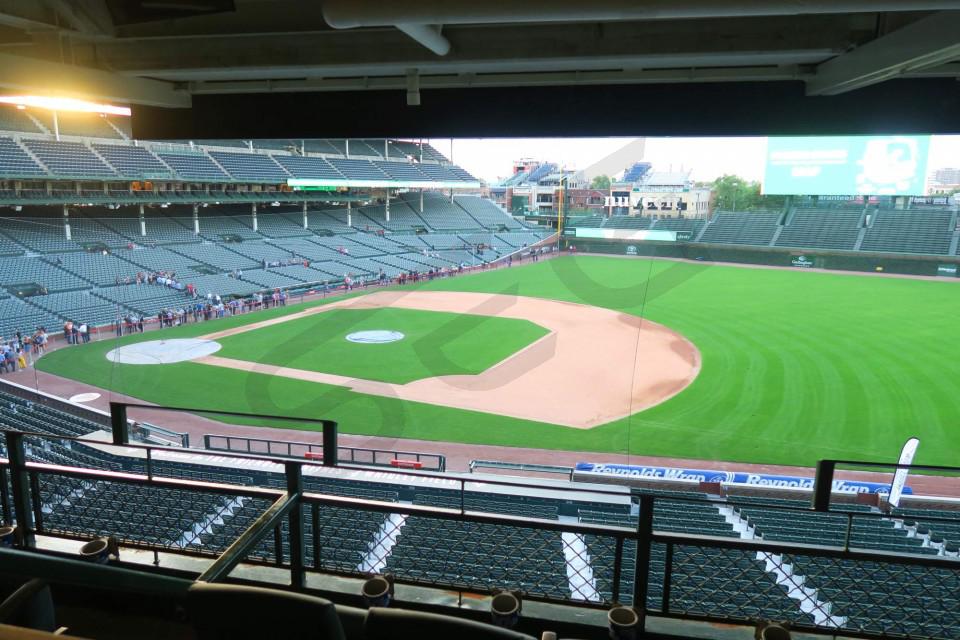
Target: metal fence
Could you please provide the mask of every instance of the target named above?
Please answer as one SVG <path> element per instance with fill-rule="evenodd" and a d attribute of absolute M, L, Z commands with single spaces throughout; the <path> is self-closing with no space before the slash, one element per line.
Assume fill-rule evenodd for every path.
<path fill-rule="evenodd" d="M 287 458 L 323 460 L 323 446 L 315 443 L 292 441 L 283 441 L 226 435 L 204 434 L 204 450 L 267 455 Z M 371 448 L 353 447 L 338 445 L 338 458 L 343 463 L 389 468 L 413 468 L 429 471 L 442 472 L 446 470 L 446 457 L 440 454 Z"/>
<path fill-rule="evenodd" d="M 960 560 L 938 556 L 878 551 L 858 544 L 858 534 L 889 515 L 863 510 L 827 511 L 820 490 L 816 509 L 764 504 L 784 522 L 821 513 L 846 522 L 843 542 L 834 546 L 697 533 L 697 510 L 717 501 L 673 495 L 640 494 L 630 526 L 469 510 L 464 489 L 471 479 L 445 478 L 460 485 L 460 508 L 314 493 L 306 487 L 312 463 L 244 455 L 237 459 L 267 463 L 284 470 L 273 487 L 247 486 L 241 467 L 201 480 L 164 477 L 157 473 L 164 448 L 125 444 L 128 452 L 141 451 L 143 472 L 69 467 L 31 459 L 31 450 L 45 440 L 71 441 L 65 438 L 6 432 L 3 438 L 7 459 L 0 461 L 0 506 L 4 521 L 18 523 L 24 547 L 35 546 L 37 534 L 82 539 L 104 535 L 116 535 L 124 544 L 157 551 L 217 557 L 200 579 L 222 581 L 238 563 L 269 563 L 289 570 L 291 587 L 304 590 L 307 571 L 357 576 L 389 572 L 399 584 L 417 584 L 468 593 L 488 593 L 495 588 L 517 589 L 528 599 L 600 609 L 619 603 L 633 606 L 640 615 L 728 622 L 779 621 L 813 632 L 869 637 L 885 634 L 927 638 L 956 638 L 960 633 Z M 600 496 L 625 496 L 622 491 L 570 486 L 564 499 L 589 505 Z M 536 486 L 515 480 L 483 479 L 485 487 L 518 493 Z M 660 514 L 686 514 L 690 530 L 664 525 Z M 439 476 L 397 471 L 413 480 Z M 924 521 L 955 524 L 957 520 L 931 516 Z M 830 465 L 824 465 L 822 482 L 829 486 Z"/>

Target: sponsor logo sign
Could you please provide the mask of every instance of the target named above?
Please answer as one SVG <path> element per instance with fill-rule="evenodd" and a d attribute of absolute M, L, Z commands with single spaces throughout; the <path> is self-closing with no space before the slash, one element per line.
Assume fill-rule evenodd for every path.
<path fill-rule="evenodd" d="M 813 489 L 814 477 L 789 476 L 700 469 L 683 469 L 679 468 L 581 462 L 576 464 L 575 472 L 609 476 L 643 479 L 662 479 L 717 483 L 733 483 L 761 487 Z M 885 483 L 866 482 L 846 480 L 833 480 L 833 491 L 852 493 L 876 493 L 887 494 L 891 486 Z M 912 489 L 904 486 L 903 494 L 912 494 Z"/>

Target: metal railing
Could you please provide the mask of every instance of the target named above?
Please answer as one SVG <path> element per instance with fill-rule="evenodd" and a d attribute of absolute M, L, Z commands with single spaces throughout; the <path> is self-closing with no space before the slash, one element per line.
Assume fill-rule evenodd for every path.
<path fill-rule="evenodd" d="M 299 459 L 309 458 L 318 460 L 323 458 L 322 446 L 315 443 L 266 439 L 212 434 L 204 434 L 203 441 L 205 450 L 239 453 L 248 453 Z M 413 468 L 429 471 L 442 472 L 446 470 L 446 457 L 440 454 L 338 445 L 338 458 L 342 463 L 389 468 Z"/>
<path fill-rule="evenodd" d="M 143 453 L 147 473 L 68 467 L 29 460 L 25 439 L 71 440 L 59 437 L 6 431 L 4 439 L 9 458 L 0 461 L 0 505 L 5 522 L 17 521 L 24 547 L 35 547 L 37 534 L 84 539 L 106 533 L 123 518 L 132 531 L 122 543 L 158 551 L 217 557 L 199 579 L 221 581 L 240 563 L 270 563 L 288 570 L 292 588 L 306 589 L 306 574 L 311 571 L 355 576 L 390 572 L 398 584 L 412 584 L 477 593 L 499 587 L 520 589 L 527 599 L 602 609 L 618 602 L 633 606 L 643 622 L 648 615 L 725 622 L 748 622 L 760 619 L 786 621 L 798 630 L 872 638 L 883 633 L 929 638 L 954 638 L 960 626 L 954 599 L 960 588 L 960 561 L 946 557 L 858 548 L 855 533 L 892 517 L 887 513 L 853 510 L 827 512 L 847 522 L 843 544 L 811 544 L 662 530 L 664 509 L 687 515 L 694 525 L 707 505 L 782 514 L 782 522 L 824 516 L 824 510 L 670 495 L 639 494 L 638 517 L 627 527 L 537 516 L 529 517 L 471 510 L 469 483 L 490 492 L 544 490 L 544 486 L 513 480 L 442 477 L 445 485 L 459 486 L 459 509 L 317 493 L 308 489 L 306 479 L 315 474 L 310 462 L 233 454 L 238 459 L 283 465 L 278 488 L 239 485 L 244 468 L 224 468 L 224 475 L 237 474 L 237 484 L 159 477 L 153 470 L 165 448 L 127 444 L 119 433 L 113 441 Z M 156 540 L 157 521 L 174 519 L 186 504 L 207 504 L 208 522 L 222 521 L 222 542 L 211 541 L 212 527 L 194 527 L 195 539 L 163 544 Z M 580 504 L 587 508 L 603 498 L 628 498 L 622 490 L 570 486 L 557 501 Z M 132 503 L 138 510 L 122 512 L 116 490 L 139 491 Z M 397 470 L 395 481 L 436 481 L 438 476 Z M 957 523 L 956 519 L 930 515 L 924 522 Z M 369 534 L 358 547 L 353 531 Z M 70 517 L 83 524 L 70 529 Z"/>

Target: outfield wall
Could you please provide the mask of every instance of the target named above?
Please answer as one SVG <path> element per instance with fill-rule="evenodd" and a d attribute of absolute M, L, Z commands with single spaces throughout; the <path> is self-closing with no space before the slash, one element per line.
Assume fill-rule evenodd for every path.
<path fill-rule="evenodd" d="M 608 239 L 564 238 L 564 249 L 575 244 L 577 252 L 620 255 L 652 256 L 657 257 L 799 268 L 813 268 L 846 271 L 891 273 L 908 275 L 939 276 L 951 278 L 960 276 L 960 257 L 859 252 L 818 249 L 807 250 L 781 247 L 739 246 L 684 242 L 629 241 Z"/>

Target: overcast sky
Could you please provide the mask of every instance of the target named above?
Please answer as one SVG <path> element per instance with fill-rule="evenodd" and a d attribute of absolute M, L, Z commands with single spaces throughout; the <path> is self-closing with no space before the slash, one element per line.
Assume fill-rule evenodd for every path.
<path fill-rule="evenodd" d="M 510 175 L 513 162 L 523 158 L 556 162 L 569 169 L 584 169 L 630 142 L 636 138 L 490 138 L 486 139 L 454 139 L 451 152 L 451 139 L 434 139 L 429 141 L 433 146 L 479 178 L 492 182 Z M 700 181 L 710 181 L 724 174 L 735 174 L 751 180 L 760 181 L 763 176 L 766 139 L 762 137 L 738 138 L 647 138 L 644 160 L 652 162 L 656 171 L 693 169 L 693 179 Z M 934 136 L 931 143 L 928 170 L 960 166 L 960 136 Z"/>

